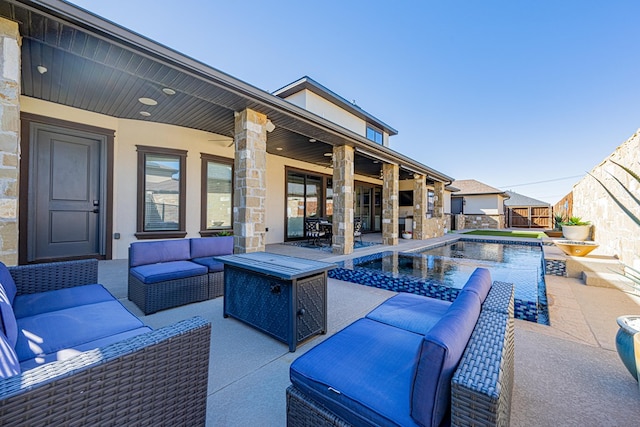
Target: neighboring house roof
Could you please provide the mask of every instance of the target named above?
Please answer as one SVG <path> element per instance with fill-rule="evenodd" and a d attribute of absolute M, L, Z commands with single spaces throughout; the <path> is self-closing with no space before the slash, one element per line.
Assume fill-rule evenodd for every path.
<path fill-rule="evenodd" d="M 18 22 L 22 45 L 22 95 L 119 118 L 163 123 L 211 132 L 231 140 L 235 124 L 234 113 L 248 108 L 265 114 L 276 127 L 268 136 L 267 153 L 324 166 L 328 164 L 325 154 L 334 146 L 347 145 L 356 148 L 355 168 L 357 173 L 373 177 L 379 176 L 380 164 L 373 161 L 367 152 L 375 153 L 374 159 L 399 165 L 402 179 L 408 179 L 416 173 L 424 174 L 439 182 L 449 183 L 453 178 L 389 148 L 371 141 L 367 138 L 281 98 L 258 88 L 72 4 L 61 0 L 2 0 L 8 7 L 0 7 L 0 16 Z M 147 109 L 142 117 L 138 98 L 153 98 L 158 104 Z M 35 65 L 49 66 L 49 72 L 39 74 Z M 309 144 L 309 139 L 315 139 L 319 143 Z"/>
<path fill-rule="evenodd" d="M 549 203 L 532 198 L 515 192 L 510 191 L 506 191 L 510 198 L 504 203 L 506 207 L 517 206 L 539 206 L 548 207 L 552 206 Z"/>
<path fill-rule="evenodd" d="M 485 195 L 489 195 L 493 194 L 502 196 L 506 198 L 509 197 L 507 193 L 499 189 L 490 186 L 476 180 L 471 179 L 469 180 L 454 180 L 450 185 L 460 190 L 455 196 Z"/>
<path fill-rule="evenodd" d="M 339 106 L 345 110 L 373 125 L 380 128 L 391 136 L 397 135 L 397 131 L 372 115 L 365 111 L 353 102 L 348 101 L 334 92 L 307 76 L 305 76 L 300 79 L 293 82 L 273 92 L 274 95 L 282 98 L 286 98 L 305 89 L 310 91 L 332 103 Z"/>

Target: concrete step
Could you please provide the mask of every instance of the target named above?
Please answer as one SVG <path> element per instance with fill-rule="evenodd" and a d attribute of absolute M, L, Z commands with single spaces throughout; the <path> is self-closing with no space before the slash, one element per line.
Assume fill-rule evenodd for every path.
<path fill-rule="evenodd" d="M 628 282 L 624 278 L 612 271 L 607 272 L 599 271 L 584 271 L 582 274 L 582 279 L 585 284 L 589 286 L 593 286 L 611 288 L 617 288 L 621 290 L 628 291 L 632 289 L 627 284 Z"/>
<path fill-rule="evenodd" d="M 587 256 L 585 257 L 567 257 L 566 260 L 567 277 L 582 278 L 584 272 L 617 273 L 615 272 L 623 273 L 623 264 L 616 258 L 605 256 Z"/>

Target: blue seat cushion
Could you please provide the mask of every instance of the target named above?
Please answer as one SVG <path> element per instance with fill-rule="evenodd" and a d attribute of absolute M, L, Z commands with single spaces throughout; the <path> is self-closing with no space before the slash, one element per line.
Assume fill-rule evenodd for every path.
<path fill-rule="evenodd" d="M 180 239 L 176 240 L 156 241 L 136 242 L 132 243 L 129 248 L 129 266 L 134 267 L 144 265 L 174 261 L 187 260 L 191 258 L 190 253 L 190 244 L 189 239 Z"/>
<path fill-rule="evenodd" d="M 480 313 L 481 306 L 479 296 L 472 292 L 460 293 L 447 312 L 430 330 L 423 340 L 411 398 L 411 416 L 419 425 L 436 427 L 448 421 L 451 399 L 451 380 L 464 352 Z"/>
<path fill-rule="evenodd" d="M 451 306 L 451 302 L 441 300 L 409 293 L 401 293 L 388 299 L 368 314 L 366 317 L 380 322 L 422 335 L 426 334 L 433 325 L 435 325 Z"/>
<path fill-rule="evenodd" d="M 290 379 L 294 385 L 349 423 L 356 425 L 386 425 L 393 424 L 405 426 L 416 425 L 410 415 L 410 393 L 423 336 L 368 319 L 363 317 L 310 350 L 293 362 L 290 368 Z"/>
<path fill-rule="evenodd" d="M 17 341 L 18 331 L 17 321 L 8 296 L 2 284 L 0 284 L 0 325 L 5 336 L 9 344 L 13 347 L 15 347 Z"/>
<path fill-rule="evenodd" d="M 79 306 L 22 318 L 18 320 L 18 339 L 15 347 L 19 362 L 23 361 L 89 342 L 127 331 L 139 328 L 144 326 L 141 321 L 132 314 L 121 304 L 117 300 Z"/>
<path fill-rule="evenodd" d="M 461 292 L 473 292 L 477 294 L 480 299 L 480 303 L 484 303 L 492 284 L 491 276 L 489 270 L 485 268 L 476 268 L 467 281 L 463 288 Z"/>
<path fill-rule="evenodd" d="M 19 295 L 15 298 L 13 307 L 16 318 L 21 318 L 77 306 L 107 301 L 112 301 L 116 299 L 101 284 L 92 284 L 32 294 Z"/>
<path fill-rule="evenodd" d="M 149 284 L 208 274 L 208 270 L 205 266 L 188 261 L 173 261 L 154 264 L 137 266 L 130 269 L 130 273 L 139 280 L 145 284 Z"/>
<path fill-rule="evenodd" d="M 3 333 L 0 333 L 0 378 L 8 378 L 15 375 L 20 374 L 21 369 L 15 350 L 12 345 L 9 344 L 6 337 Z"/>
<path fill-rule="evenodd" d="M 53 362 L 66 360 L 79 354 L 82 352 L 91 350 L 124 340 L 128 338 L 146 333 L 153 330 L 147 326 L 112 335 L 106 337 L 59 350 L 55 352 L 37 356 L 37 357 L 20 362 L 19 366 L 24 371 L 35 368 L 44 364 Z"/>
<path fill-rule="evenodd" d="M 222 236 L 218 237 L 212 237 L 194 238 L 190 239 L 190 259 L 199 258 L 234 254 L 233 253 L 234 247 L 234 240 L 233 236 Z"/>
<path fill-rule="evenodd" d="M 195 258 L 191 260 L 191 261 L 196 263 L 207 267 L 209 272 L 214 273 L 212 272 L 217 272 L 224 271 L 224 263 L 214 260 L 213 257 L 203 257 L 201 258 Z"/>

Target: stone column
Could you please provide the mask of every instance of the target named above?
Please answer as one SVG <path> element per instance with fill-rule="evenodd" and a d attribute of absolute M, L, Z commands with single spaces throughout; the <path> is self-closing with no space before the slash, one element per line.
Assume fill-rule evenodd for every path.
<path fill-rule="evenodd" d="M 398 195 L 399 193 L 399 166 L 395 164 L 385 164 L 383 166 L 383 182 L 382 205 L 382 236 L 383 244 L 388 245 L 398 245 L 398 229 L 399 225 L 398 221 L 399 207 Z"/>
<path fill-rule="evenodd" d="M 20 138 L 20 78 L 21 54 L 20 47 L 21 43 L 17 23 L 0 17 L 0 260 L 8 265 L 16 265 L 18 261 L 18 206 Z"/>
<path fill-rule="evenodd" d="M 353 253 L 354 238 L 354 148 L 349 146 L 334 146 L 333 151 L 333 238 L 332 250 L 333 254 L 342 255 Z"/>
<path fill-rule="evenodd" d="M 266 191 L 266 127 L 267 119 L 266 115 L 248 109 L 235 114 L 235 125 L 234 194 L 233 217 L 234 249 L 235 253 L 244 253 L 264 251 L 265 247 L 265 219 L 266 207 L 265 203 Z"/>
<path fill-rule="evenodd" d="M 415 174 L 414 177 L 414 181 L 413 198 L 414 202 L 413 213 L 413 218 L 415 225 L 413 228 L 413 239 L 417 239 L 421 240 L 426 238 L 425 234 L 426 224 L 426 216 L 428 207 L 427 200 L 426 175 Z"/>
<path fill-rule="evenodd" d="M 443 182 L 434 182 L 434 208 L 433 217 L 438 218 L 444 216 L 444 192 L 445 186 Z"/>

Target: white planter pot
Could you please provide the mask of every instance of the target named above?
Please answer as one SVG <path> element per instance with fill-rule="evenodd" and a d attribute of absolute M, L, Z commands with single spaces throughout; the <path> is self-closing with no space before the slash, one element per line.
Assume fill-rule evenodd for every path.
<path fill-rule="evenodd" d="M 588 239 L 590 234 L 591 225 L 576 225 L 572 226 L 566 225 L 562 226 L 563 235 L 567 240 L 571 240 L 584 241 Z"/>

